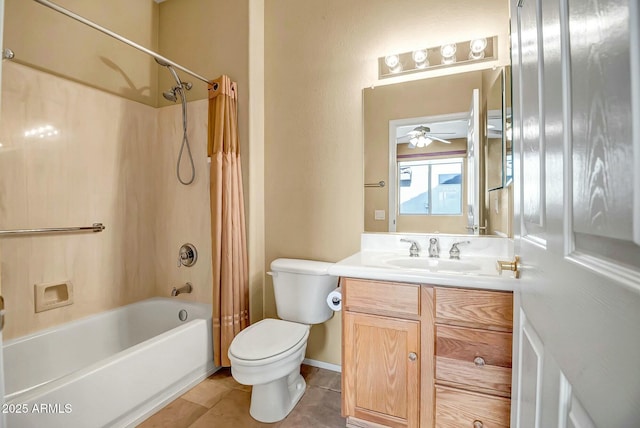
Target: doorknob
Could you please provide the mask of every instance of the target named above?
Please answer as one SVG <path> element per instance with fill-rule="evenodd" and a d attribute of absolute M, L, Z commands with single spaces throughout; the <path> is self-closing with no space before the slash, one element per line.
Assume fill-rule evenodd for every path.
<path fill-rule="evenodd" d="M 520 258 L 519 256 L 515 256 L 513 261 L 508 261 L 498 260 L 496 266 L 497 271 L 501 276 L 503 270 L 512 271 L 514 272 L 514 277 L 519 279 L 519 269 L 518 267 Z"/>

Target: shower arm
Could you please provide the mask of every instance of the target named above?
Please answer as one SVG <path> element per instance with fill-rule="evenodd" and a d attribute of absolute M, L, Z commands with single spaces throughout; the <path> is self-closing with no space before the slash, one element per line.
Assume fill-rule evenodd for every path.
<path fill-rule="evenodd" d="M 163 56 L 132 41 L 85 18 L 48 0 L 33 0 L 36 2 L 65 15 L 90 27 L 118 40 L 145 53 L 166 64 L 176 68 L 208 84 L 213 84 L 213 82 L 182 66 L 168 59 Z"/>

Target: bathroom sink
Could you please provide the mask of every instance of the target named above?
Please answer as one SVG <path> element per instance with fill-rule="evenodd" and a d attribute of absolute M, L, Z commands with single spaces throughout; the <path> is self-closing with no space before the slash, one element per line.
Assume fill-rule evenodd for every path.
<path fill-rule="evenodd" d="M 386 260 L 387 265 L 403 269 L 415 269 L 431 271 L 463 273 L 482 270 L 482 266 L 481 265 L 459 260 L 413 257 L 400 257 Z"/>

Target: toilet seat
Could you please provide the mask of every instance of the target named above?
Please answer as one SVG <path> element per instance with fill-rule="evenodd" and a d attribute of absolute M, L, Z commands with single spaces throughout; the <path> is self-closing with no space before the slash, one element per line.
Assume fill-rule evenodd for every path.
<path fill-rule="evenodd" d="M 301 346 L 305 346 L 309 334 L 310 326 L 293 322 L 276 319 L 265 319 L 246 328 L 237 335 L 232 342 L 229 349 L 229 356 L 244 365 L 263 365 L 275 360 L 283 358 L 299 349 Z"/>

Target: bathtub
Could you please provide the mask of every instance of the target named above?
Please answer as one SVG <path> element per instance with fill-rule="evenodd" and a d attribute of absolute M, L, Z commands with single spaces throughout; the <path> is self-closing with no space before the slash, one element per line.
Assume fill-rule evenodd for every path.
<path fill-rule="evenodd" d="M 5 382 L 5 404 L 3 409 L 9 428 L 58 428 L 123 427 L 134 426 L 202 380 L 215 371 L 211 339 L 211 305 L 188 303 L 175 298 L 152 298 L 5 342 L 3 347 Z"/>

